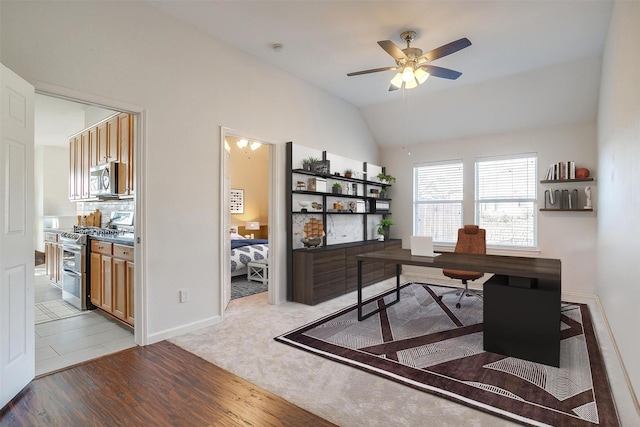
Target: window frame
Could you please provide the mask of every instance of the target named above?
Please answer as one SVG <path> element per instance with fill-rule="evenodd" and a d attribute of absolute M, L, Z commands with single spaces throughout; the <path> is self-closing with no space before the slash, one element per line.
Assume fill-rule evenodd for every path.
<path fill-rule="evenodd" d="M 502 250 L 534 251 L 538 249 L 538 213 L 537 206 L 538 188 L 537 184 L 538 180 L 538 157 L 537 153 L 520 153 L 507 155 L 484 157 L 476 157 L 474 163 L 474 223 L 480 225 L 480 208 L 481 204 L 492 203 L 498 204 L 503 203 L 531 203 L 532 209 L 532 228 L 531 245 L 498 244 L 492 243 L 487 239 L 487 248 Z M 531 197 L 517 198 L 495 198 L 479 200 L 479 189 L 480 185 L 479 168 L 479 163 L 486 162 L 515 160 L 520 159 L 529 159 L 534 158 L 533 174 L 532 181 L 533 193 Z M 487 236 L 489 236 L 489 230 L 487 230 Z"/>
<path fill-rule="evenodd" d="M 464 222 L 464 206 L 465 202 L 464 197 L 465 168 L 463 159 L 452 159 L 443 161 L 425 162 L 413 165 L 413 234 L 416 235 L 419 228 L 418 207 L 422 205 L 451 204 L 459 204 L 460 210 L 460 224 L 455 227 L 456 232 L 452 241 L 444 240 L 437 240 L 437 236 L 434 236 L 434 244 L 441 246 L 455 246 L 457 239 L 457 229 L 463 226 Z M 453 200 L 447 199 L 418 200 L 418 177 L 419 169 L 429 167 L 443 166 L 444 165 L 459 166 L 461 172 L 460 193 L 462 198 Z"/>

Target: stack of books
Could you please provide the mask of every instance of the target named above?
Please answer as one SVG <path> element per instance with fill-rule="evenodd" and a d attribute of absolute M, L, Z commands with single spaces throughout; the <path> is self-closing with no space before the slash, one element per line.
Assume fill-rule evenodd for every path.
<path fill-rule="evenodd" d="M 565 162 L 560 162 L 554 163 L 549 166 L 546 174 L 544 180 L 559 180 L 576 179 L 576 167 L 574 161 L 567 161 Z"/>

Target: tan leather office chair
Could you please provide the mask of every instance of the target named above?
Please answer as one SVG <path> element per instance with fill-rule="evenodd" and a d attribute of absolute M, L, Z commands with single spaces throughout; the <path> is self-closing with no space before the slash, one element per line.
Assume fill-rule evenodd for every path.
<path fill-rule="evenodd" d="M 478 227 L 477 225 L 466 225 L 458 230 L 458 237 L 454 253 L 476 254 L 486 254 L 486 230 Z M 484 273 L 480 272 L 447 269 L 443 269 L 443 274 L 448 277 L 461 280 L 465 290 L 456 290 L 445 292 L 437 297 L 441 300 L 443 295 L 450 293 L 455 293 L 460 295 L 455 307 L 458 308 L 462 307 L 460 303 L 463 296 L 476 296 L 482 298 L 482 293 L 468 288 L 468 280 L 472 281 L 483 277 Z"/>

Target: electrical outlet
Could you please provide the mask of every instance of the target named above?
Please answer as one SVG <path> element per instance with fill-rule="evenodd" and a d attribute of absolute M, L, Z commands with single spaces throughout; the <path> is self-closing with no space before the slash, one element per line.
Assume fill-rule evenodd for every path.
<path fill-rule="evenodd" d="M 180 290 L 180 303 L 184 303 L 188 302 L 189 296 L 189 291 L 185 289 L 184 290 Z"/>

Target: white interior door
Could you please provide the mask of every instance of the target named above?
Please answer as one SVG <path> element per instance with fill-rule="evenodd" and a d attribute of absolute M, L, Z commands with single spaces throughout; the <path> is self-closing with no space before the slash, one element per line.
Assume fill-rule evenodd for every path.
<path fill-rule="evenodd" d="M 0 196 L 0 381 L 0 408 L 4 406 L 34 378 L 35 370 L 34 343 L 35 339 L 34 298 L 34 244 L 33 240 L 34 206 L 34 87 L 0 63 L 1 124 L 0 129 L 0 170 L 1 175 Z"/>

